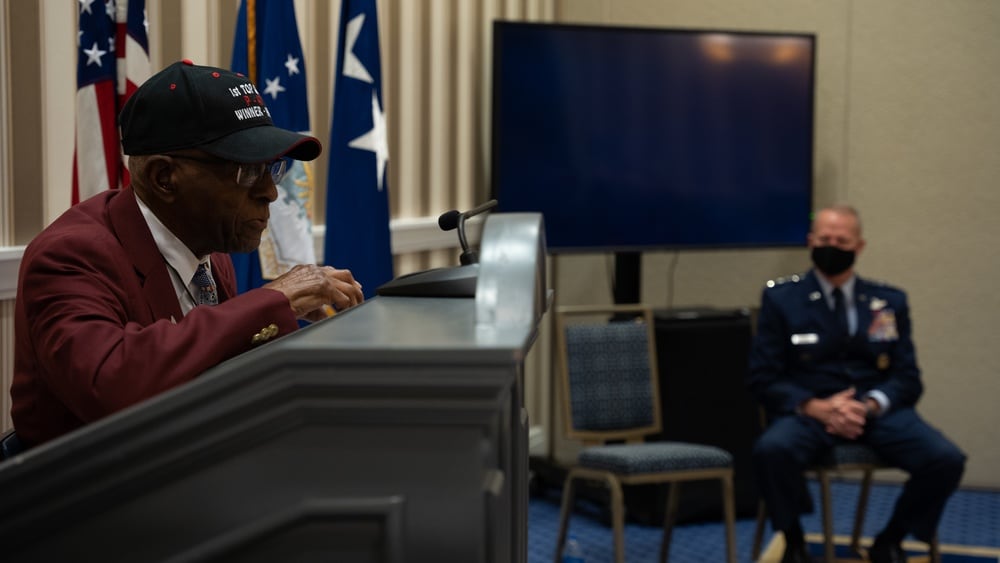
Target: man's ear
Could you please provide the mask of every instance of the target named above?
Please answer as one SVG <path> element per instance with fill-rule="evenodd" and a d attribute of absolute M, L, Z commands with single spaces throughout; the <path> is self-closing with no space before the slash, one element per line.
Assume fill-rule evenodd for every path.
<path fill-rule="evenodd" d="M 174 177 L 174 172 L 176 168 L 174 161 L 167 155 L 154 155 L 149 157 L 142 171 L 141 184 L 145 187 L 145 191 L 153 198 L 169 203 L 173 202 L 176 197 L 176 183 Z"/>

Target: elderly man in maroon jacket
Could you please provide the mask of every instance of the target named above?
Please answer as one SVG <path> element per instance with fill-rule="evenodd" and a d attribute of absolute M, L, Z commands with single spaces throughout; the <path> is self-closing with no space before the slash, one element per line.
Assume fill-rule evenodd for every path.
<path fill-rule="evenodd" d="M 311 265 L 297 267 L 260 288 L 237 296 L 233 267 L 227 252 L 249 252 L 258 246 L 287 159 L 314 160 L 323 150 L 317 139 L 275 127 L 259 93 L 248 79 L 232 72 L 181 61 L 150 77 L 130 98 L 119 117 L 124 152 L 129 155 L 130 187 L 104 192 L 71 208 L 32 241 L 22 258 L 15 312 L 15 371 L 11 391 L 16 438 L 23 448 L 35 446 L 190 380 L 220 362 L 298 328 L 297 319 L 317 320 L 328 305 L 342 310 L 364 300 L 360 287 L 349 271 Z"/>

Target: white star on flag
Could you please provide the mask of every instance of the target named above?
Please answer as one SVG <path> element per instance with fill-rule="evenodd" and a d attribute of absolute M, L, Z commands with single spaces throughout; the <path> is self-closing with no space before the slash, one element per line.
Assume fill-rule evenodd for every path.
<path fill-rule="evenodd" d="M 351 141 L 348 146 L 352 148 L 371 151 L 375 154 L 376 162 L 377 183 L 379 191 L 383 190 L 383 180 L 386 163 L 388 159 L 388 151 L 385 116 L 379 105 L 377 97 L 373 89 L 372 94 L 372 114 L 373 126 L 371 130 Z"/>
<path fill-rule="evenodd" d="M 362 28 L 364 24 L 365 14 L 363 13 L 350 20 L 347 26 L 346 53 L 345 52 L 343 74 L 350 77 L 369 83 L 374 83 L 373 79 L 365 67 L 354 53 L 354 46 L 360 34 Z"/>
<path fill-rule="evenodd" d="M 265 78 L 266 86 L 264 90 L 264 94 L 270 94 L 272 97 L 272 99 L 276 99 L 279 93 L 287 90 L 282 86 L 280 84 L 280 76 L 273 79 L 273 80 Z"/>
<path fill-rule="evenodd" d="M 102 65 L 101 57 L 107 53 L 107 51 L 100 50 L 96 41 L 95 41 L 91 49 L 84 49 L 84 53 L 87 55 L 88 59 L 86 64 L 89 66 L 90 64 L 95 63 L 99 66 L 103 66 Z"/>
<path fill-rule="evenodd" d="M 299 70 L 298 66 L 299 62 L 299 59 L 294 57 L 290 52 L 287 56 L 287 59 L 284 65 L 288 70 L 289 75 L 299 74 Z"/>
<path fill-rule="evenodd" d="M 76 0 L 79 7 L 77 33 L 75 126 L 69 128 L 76 131 L 73 157 L 71 202 L 75 204 L 101 191 L 119 188 L 128 182 L 128 175 L 121 153 L 116 118 L 124 102 L 150 75 L 148 48 L 148 36 L 140 23 L 144 12 L 145 0 Z"/>

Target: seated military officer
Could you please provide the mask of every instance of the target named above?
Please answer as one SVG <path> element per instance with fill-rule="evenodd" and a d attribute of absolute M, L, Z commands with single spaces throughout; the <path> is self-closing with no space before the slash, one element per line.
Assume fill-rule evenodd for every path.
<path fill-rule="evenodd" d="M 753 456 L 757 480 L 775 529 L 783 532 L 787 544 L 782 562 L 809 562 L 798 515 L 809 505 L 803 480 L 805 468 L 819 460 L 825 450 L 838 443 L 857 441 L 870 445 L 888 462 L 908 472 L 910 476 L 883 531 L 876 538 L 869 555 L 874 563 L 906 561 L 900 543 L 908 533 L 925 542 L 931 540 L 947 500 L 957 487 L 964 470 L 965 455 L 940 432 L 926 423 L 914 408 L 923 390 L 913 344 L 906 294 L 899 289 L 859 277 L 853 268 L 856 256 L 865 248 L 859 216 L 853 207 L 841 205 L 823 209 L 816 214 L 808 240 L 814 268 L 802 275 L 769 283 L 763 292 L 757 332 L 750 356 L 749 387 L 772 421 L 756 443 Z"/>

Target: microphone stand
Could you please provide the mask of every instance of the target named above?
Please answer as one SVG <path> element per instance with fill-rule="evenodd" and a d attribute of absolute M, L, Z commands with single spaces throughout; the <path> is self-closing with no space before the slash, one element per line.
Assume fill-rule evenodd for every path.
<path fill-rule="evenodd" d="M 491 199 L 483 204 L 463 213 L 459 213 L 457 217 L 457 223 L 455 227 L 443 228 L 448 225 L 441 225 L 442 220 L 439 219 L 439 225 L 445 230 L 457 227 L 459 241 L 462 251 L 459 258 L 461 266 L 478 263 L 478 252 L 469 247 L 465 230 L 465 222 L 467 218 L 487 212 L 497 206 L 497 199 Z M 441 217 L 443 218 L 454 212 L 447 212 Z"/>

